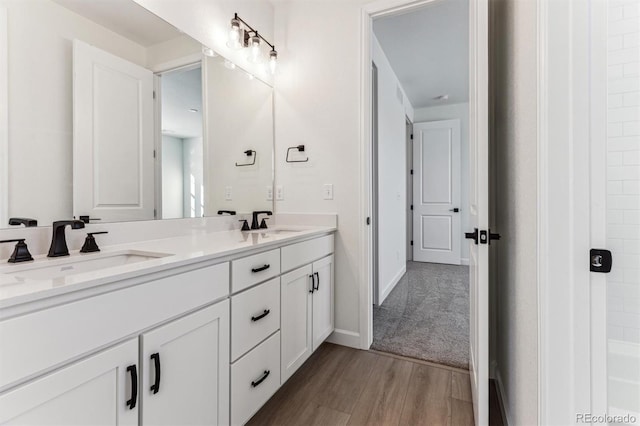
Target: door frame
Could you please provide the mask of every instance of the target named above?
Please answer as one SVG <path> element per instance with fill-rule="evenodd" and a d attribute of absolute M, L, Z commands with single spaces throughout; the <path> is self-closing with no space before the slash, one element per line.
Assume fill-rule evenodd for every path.
<path fill-rule="evenodd" d="M 7 9 L 4 7 L 0 7 L 0 227 L 5 226 L 8 222 L 9 209 L 8 205 L 9 197 L 9 163 L 8 159 L 9 155 L 9 122 L 8 75 L 8 26 Z"/>
<path fill-rule="evenodd" d="M 406 133 L 405 137 L 406 141 L 406 165 L 407 163 L 406 176 L 407 186 L 406 193 L 407 200 L 406 205 L 407 215 L 406 222 L 406 231 L 407 239 L 406 243 L 407 253 L 407 261 L 413 261 L 413 212 L 412 208 L 413 204 L 413 123 L 410 118 L 406 115 L 406 124 L 405 129 Z"/>
<path fill-rule="evenodd" d="M 360 215 L 362 219 L 359 232 L 360 248 L 360 278 L 359 305 L 360 335 L 354 336 L 354 341 L 346 342 L 341 338 L 341 342 L 367 350 L 373 342 L 373 289 L 372 282 L 374 262 L 372 246 L 373 236 L 372 227 L 367 224 L 366 218 L 371 217 L 372 207 L 372 199 L 371 195 L 373 175 L 372 156 L 372 142 L 371 125 L 372 121 L 371 70 L 372 22 L 374 18 L 408 12 L 439 0 L 378 0 L 362 7 L 361 11 L 360 82 L 360 168 L 361 172 L 360 187 L 361 200 L 360 205 Z M 473 19 L 476 23 L 475 30 L 478 34 L 489 34 L 488 25 L 478 25 L 478 17 L 477 8 L 471 8 L 474 12 Z M 478 105 L 476 110 L 480 116 L 488 115 L 489 105 Z M 485 3 L 486 0 L 471 0 Z M 483 61 L 489 61 L 487 56 Z M 355 337 L 359 338 L 359 346 L 357 341 Z M 475 65 L 470 63 L 470 68 Z"/>
<path fill-rule="evenodd" d="M 589 170 L 593 167 L 602 167 L 602 154 L 591 138 L 593 129 L 591 121 L 590 89 L 594 79 L 600 77 L 589 72 L 571 72 L 590 68 L 591 63 L 589 30 L 595 19 L 588 6 L 599 2 L 557 2 L 550 0 L 541 0 L 537 5 L 538 122 L 537 235 L 538 337 L 538 424 L 575 424 L 577 413 L 605 413 L 592 399 L 592 391 L 601 385 L 591 368 L 603 360 L 591 356 L 593 339 L 591 327 L 597 319 L 590 310 L 601 295 L 591 292 L 592 274 L 588 270 L 590 244 L 607 244 L 592 224 L 605 218 L 592 217 L 592 191 L 605 191 L 606 182 L 592 182 Z"/>

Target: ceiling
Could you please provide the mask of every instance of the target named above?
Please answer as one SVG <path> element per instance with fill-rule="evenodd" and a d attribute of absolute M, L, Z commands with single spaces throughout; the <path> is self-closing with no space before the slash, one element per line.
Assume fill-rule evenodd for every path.
<path fill-rule="evenodd" d="M 407 13 L 374 19 L 373 30 L 381 46 L 409 99 L 414 108 L 418 108 L 449 104 L 468 102 L 468 0 L 440 0 Z M 442 95 L 448 95 L 448 100 L 439 100 L 433 99 Z"/>
<path fill-rule="evenodd" d="M 181 34 L 177 29 L 131 0 L 54 0 L 55 2 L 68 9 L 145 47 L 151 46 L 177 37 Z"/>
<path fill-rule="evenodd" d="M 161 75 L 162 122 L 162 134 L 179 138 L 202 137 L 203 133 L 202 96 L 201 67 L 189 70 L 179 70 Z M 194 108 L 196 112 L 189 111 Z"/>

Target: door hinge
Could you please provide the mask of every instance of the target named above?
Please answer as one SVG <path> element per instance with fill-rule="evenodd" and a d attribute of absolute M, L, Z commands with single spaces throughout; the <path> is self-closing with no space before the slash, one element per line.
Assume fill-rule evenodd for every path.
<path fill-rule="evenodd" d="M 414 244 L 413 240 L 411 240 L 410 245 L 413 246 Z"/>
<path fill-rule="evenodd" d="M 157 209 L 155 209 L 153 210 L 154 218 L 157 218 Z"/>
<path fill-rule="evenodd" d="M 415 174 L 414 173 L 413 169 L 411 169 L 410 172 L 411 175 Z"/>
<path fill-rule="evenodd" d="M 412 140 L 414 139 L 414 135 L 412 133 L 410 136 L 411 141 Z"/>
<path fill-rule="evenodd" d="M 412 205 L 410 205 L 410 209 L 413 210 L 414 208 L 414 206 Z"/>
<path fill-rule="evenodd" d="M 366 224 L 369 225 L 371 224 L 371 219 L 372 218 L 368 217 L 366 219 Z"/>
<path fill-rule="evenodd" d="M 156 158 L 156 150 L 153 150 L 153 158 Z"/>
<path fill-rule="evenodd" d="M 154 89 L 153 94 L 153 99 L 156 99 L 156 92 Z"/>

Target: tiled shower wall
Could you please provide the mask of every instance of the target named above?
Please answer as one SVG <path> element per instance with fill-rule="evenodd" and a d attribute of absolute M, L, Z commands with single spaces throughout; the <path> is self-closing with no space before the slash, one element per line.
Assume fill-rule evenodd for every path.
<path fill-rule="evenodd" d="M 607 228 L 608 244 L 613 253 L 614 259 L 613 269 L 607 278 L 608 294 L 608 338 L 640 343 L 640 72 L 640 0 L 608 0 L 608 63 L 607 148 L 608 152 L 607 185 Z"/>

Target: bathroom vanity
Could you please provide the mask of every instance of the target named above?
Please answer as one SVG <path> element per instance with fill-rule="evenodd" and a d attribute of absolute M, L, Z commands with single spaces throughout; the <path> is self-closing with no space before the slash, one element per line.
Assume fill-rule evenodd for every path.
<path fill-rule="evenodd" d="M 334 227 L 306 226 L 244 232 L 233 230 L 111 246 L 96 254 L 76 254 L 61 260 L 40 256 L 27 265 L 0 266 L 0 424 L 209 424 L 245 424 L 334 330 Z"/>

